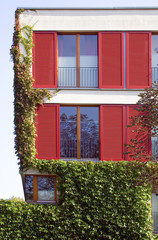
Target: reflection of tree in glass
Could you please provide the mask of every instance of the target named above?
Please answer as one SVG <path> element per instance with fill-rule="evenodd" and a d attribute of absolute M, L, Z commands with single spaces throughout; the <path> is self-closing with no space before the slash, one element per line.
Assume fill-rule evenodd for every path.
<path fill-rule="evenodd" d="M 88 114 L 81 114 L 81 157 L 84 158 L 98 158 L 99 156 L 99 125 L 98 121 L 94 121 L 93 119 L 89 119 L 87 115 Z"/>
<path fill-rule="evenodd" d="M 67 115 L 64 112 L 60 117 L 60 128 L 61 134 L 60 132 L 61 142 L 61 157 L 72 157 L 76 158 L 77 156 L 77 115 L 70 115 L 68 119 Z"/>
<path fill-rule="evenodd" d="M 32 200 L 33 200 L 33 176 L 25 176 L 25 186 L 26 200 L 29 200 L 27 201 Z"/>
<path fill-rule="evenodd" d="M 84 158 L 98 158 L 99 156 L 99 125 L 98 121 L 94 121 L 93 119 L 88 119 L 88 118 L 87 114 L 82 114 L 80 115 L 81 123 L 81 157 Z M 77 115 L 72 115 L 68 117 L 65 113 L 63 113 L 60 118 L 61 140 L 61 157 L 77 157 Z"/>
<path fill-rule="evenodd" d="M 53 190 L 54 191 L 55 178 L 53 177 L 42 177 L 38 176 L 38 190 L 42 191 L 43 190 Z"/>
<path fill-rule="evenodd" d="M 40 201 L 44 201 L 42 200 L 46 201 L 51 200 L 51 201 L 55 200 L 54 188 L 55 186 L 55 178 L 53 177 L 42 177 L 38 176 L 38 200 Z"/>

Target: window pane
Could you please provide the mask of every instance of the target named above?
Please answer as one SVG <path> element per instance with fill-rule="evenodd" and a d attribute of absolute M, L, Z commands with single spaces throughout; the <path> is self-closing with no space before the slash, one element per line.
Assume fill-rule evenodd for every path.
<path fill-rule="evenodd" d="M 158 195 L 154 194 L 152 194 L 152 212 L 153 224 L 154 232 L 158 233 Z"/>
<path fill-rule="evenodd" d="M 33 176 L 25 176 L 25 189 L 26 201 L 33 201 Z"/>
<path fill-rule="evenodd" d="M 38 176 L 38 201 L 54 201 L 55 199 L 55 177 L 42 177 Z"/>
<path fill-rule="evenodd" d="M 60 107 L 60 139 L 61 157 L 76 158 L 77 158 L 77 108 L 75 107 Z"/>
<path fill-rule="evenodd" d="M 72 86 L 70 87 L 76 86 L 76 35 L 59 35 L 58 38 L 58 86 L 66 86 L 64 87 Z"/>
<path fill-rule="evenodd" d="M 97 35 L 80 35 L 80 86 L 85 87 L 98 87 L 98 61 L 97 42 Z"/>
<path fill-rule="evenodd" d="M 158 35 L 152 35 L 152 82 L 158 83 Z"/>
<path fill-rule="evenodd" d="M 99 158 L 99 108 L 97 107 L 82 107 L 80 108 L 81 120 L 81 158 Z"/>

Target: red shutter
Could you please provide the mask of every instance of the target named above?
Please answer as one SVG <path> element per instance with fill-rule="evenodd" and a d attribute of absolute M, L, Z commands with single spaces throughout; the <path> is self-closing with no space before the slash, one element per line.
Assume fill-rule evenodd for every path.
<path fill-rule="evenodd" d="M 34 43 L 33 54 L 33 76 L 35 80 L 34 85 L 35 88 L 57 88 L 57 49 L 56 44 L 57 34 L 54 32 L 36 32 L 36 30 L 33 34 Z"/>
<path fill-rule="evenodd" d="M 123 36 L 124 36 L 122 32 L 100 32 L 98 38 L 99 36 L 99 87 L 102 88 L 123 88 L 124 84 L 124 67 L 123 69 L 124 61 L 124 40 Z"/>
<path fill-rule="evenodd" d="M 101 144 L 101 160 L 123 160 L 124 158 L 124 128 L 125 130 L 124 123 L 124 106 L 116 105 L 110 106 L 112 105 L 102 105 L 100 108 L 100 124 Z"/>
<path fill-rule="evenodd" d="M 127 35 L 127 84 L 127 88 L 135 88 L 133 89 L 139 88 L 143 88 L 150 87 L 151 85 L 151 33 L 147 32 L 128 32 Z"/>
<path fill-rule="evenodd" d="M 47 104 L 42 105 L 44 106 L 39 106 L 37 110 L 36 123 L 36 133 L 37 135 L 36 140 L 37 158 L 40 159 L 48 159 L 46 160 L 55 159 L 59 159 L 60 157 L 60 126 L 59 109 L 59 105 Z"/>
<path fill-rule="evenodd" d="M 127 144 L 129 144 L 131 139 L 135 139 L 138 140 L 138 147 L 142 148 L 143 151 L 146 151 L 142 154 L 148 155 L 147 156 L 151 154 L 151 140 L 149 136 L 149 132 L 148 131 L 144 132 L 139 132 L 141 131 L 136 132 L 135 130 L 139 129 L 138 128 L 138 126 L 133 127 L 127 128 Z M 131 121 L 130 117 L 135 116 L 142 114 L 135 109 L 139 106 L 133 105 L 130 106 L 127 106 L 127 125 L 130 125 Z M 127 160 L 132 160 L 132 155 L 131 157 L 129 153 L 127 156 Z M 144 159 L 139 159 L 142 160 Z"/>

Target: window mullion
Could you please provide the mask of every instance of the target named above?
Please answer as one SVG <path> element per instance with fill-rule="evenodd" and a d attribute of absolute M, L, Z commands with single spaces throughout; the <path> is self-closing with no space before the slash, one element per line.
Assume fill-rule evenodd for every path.
<path fill-rule="evenodd" d="M 81 157 L 81 121 L 80 112 L 80 108 L 78 105 L 77 110 L 77 158 L 80 159 Z"/>
<path fill-rule="evenodd" d="M 76 71 L 77 83 L 77 87 L 80 87 L 80 34 L 76 34 Z"/>

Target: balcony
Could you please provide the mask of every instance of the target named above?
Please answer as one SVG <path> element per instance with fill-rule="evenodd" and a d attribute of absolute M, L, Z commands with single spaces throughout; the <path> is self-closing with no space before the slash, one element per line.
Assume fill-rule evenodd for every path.
<path fill-rule="evenodd" d="M 152 84 L 158 84 L 158 67 L 152 67 Z"/>
<path fill-rule="evenodd" d="M 58 87 L 65 88 L 72 88 L 76 87 L 81 88 L 98 88 L 98 67 L 82 67 L 78 68 L 74 67 L 59 67 L 58 70 Z"/>
<path fill-rule="evenodd" d="M 84 140 L 86 141 L 81 141 L 81 148 L 80 150 L 81 154 L 81 158 L 94 159 L 99 159 L 99 141 L 92 141 Z M 77 140 L 62 140 L 60 141 L 61 147 L 60 145 L 61 153 L 61 158 L 77 158 Z"/>

